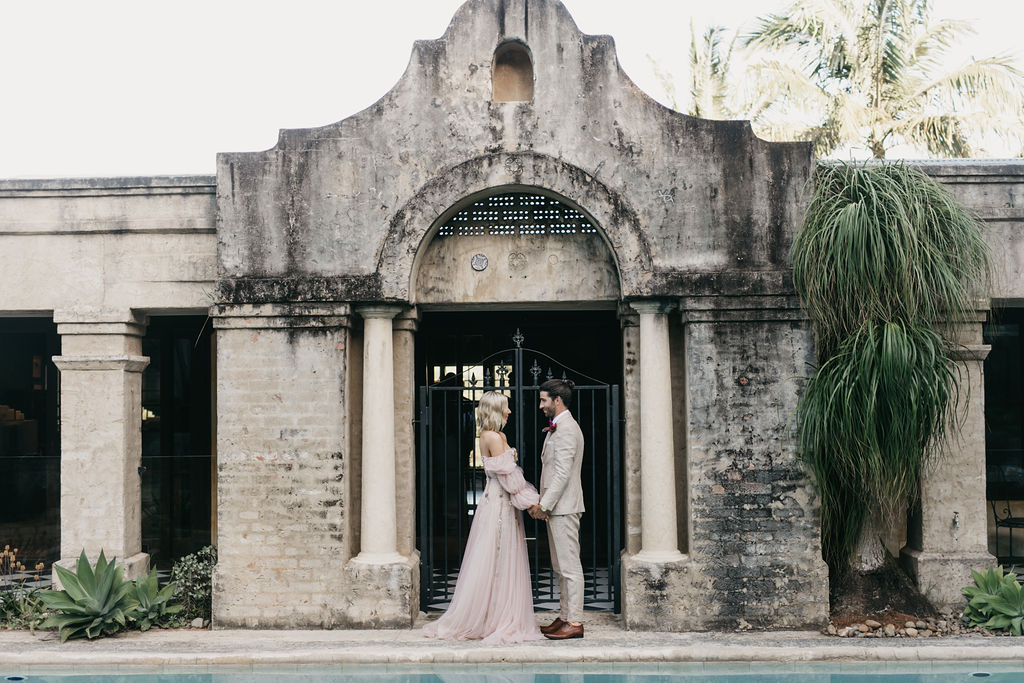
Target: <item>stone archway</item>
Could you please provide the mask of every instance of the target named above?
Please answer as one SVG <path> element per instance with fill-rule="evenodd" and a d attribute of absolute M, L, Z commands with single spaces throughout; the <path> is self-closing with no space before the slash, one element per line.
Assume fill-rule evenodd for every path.
<path fill-rule="evenodd" d="M 480 472 L 473 445 L 473 409 L 480 392 L 493 387 L 505 392 L 517 417 L 505 430 L 520 450 L 521 463 L 531 481 L 539 481 L 541 432 L 536 408 L 538 384 L 547 373 L 566 374 L 578 384 L 574 411 L 585 433 L 586 447 L 582 476 L 588 512 L 581 530 L 581 554 L 589 588 L 587 609 L 619 609 L 619 558 L 623 538 L 621 444 L 620 436 L 622 363 L 621 331 L 616 309 L 622 295 L 617 262 L 602 230 L 584 208 L 548 189 L 505 185 L 472 194 L 442 211 L 416 254 L 408 297 L 421 312 L 416 341 L 417 433 L 417 546 L 421 559 L 421 609 L 443 609 L 450 598 L 473 513 Z M 536 609 L 557 608 L 558 598 L 543 526 L 526 519 Z M 498 368 L 509 372 L 499 379 Z"/>
<path fill-rule="evenodd" d="M 535 153 L 527 152 L 476 157 L 444 171 L 424 186 L 395 214 L 379 253 L 376 272 L 380 274 L 382 295 L 390 299 L 419 303 L 412 295 L 419 261 L 425 255 L 434 236 L 447 221 L 460 210 L 479 199 L 501 193 L 523 192 L 544 194 L 584 214 L 592 224 L 618 274 L 616 299 L 645 294 L 645 273 L 651 272 L 651 248 L 642 228 L 639 215 L 625 198 L 610 189 L 594 176 L 561 160 Z"/>

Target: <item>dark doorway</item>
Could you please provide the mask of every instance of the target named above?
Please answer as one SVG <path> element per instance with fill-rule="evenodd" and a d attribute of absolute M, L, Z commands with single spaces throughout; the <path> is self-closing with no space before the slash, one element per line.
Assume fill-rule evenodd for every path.
<path fill-rule="evenodd" d="M 40 562 L 48 566 L 60 557 L 60 489 L 59 374 L 51 358 L 60 354 L 60 340 L 54 323 L 48 318 L 0 318 L 0 472 L 0 548 L 6 545 L 18 549 L 17 560 L 32 572 Z"/>
<path fill-rule="evenodd" d="M 151 359 L 143 375 L 142 418 L 142 545 L 155 567 L 170 568 L 174 560 L 210 544 L 211 534 L 212 457 L 211 452 L 211 349 L 212 327 L 205 316 L 151 317 L 143 343 L 143 353 Z"/>
<path fill-rule="evenodd" d="M 477 500 L 484 487 L 484 475 L 476 448 L 475 406 L 482 392 L 493 388 L 508 394 L 513 413 L 505 430 L 511 444 L 517 447 L 527 480 L 538 483 L 545 421 L 537 406 L 540 383 L 550 376 L 568 377 L 578 385 L 572 411 L 583 430 L 587 444 L 584 457 L 583 484 L 586 509 L 581 530 L 581 550 L 586 578 L 585 607 L 618 611 L 618 560 L 622 540 L 621 412 L 618 390 L 622 378 L 620 325 L 614 311 L 539 312 L 425 313 L 417 335 L 418 428 L 417 433 L 418 508 L 417 545 L 421 553 L 421 605 L 424 610 L 445 609 L 450 601 Z M 542 609 L 558 608 L 557 582 L 552 579 L 545 525 L 524 516 L 533 575 L 535 605 Z"/>
<path fill-rule="evenodd" d="M 995 538 L 990 549 L 1002 563 L 1009 565 L 1024 563 L 1024 342 L 1024 308 L 1001 308 L 993 311 L 993 322 L 984 326 L 984 342 L 992 347 L 984 363 L 985 399 L 987 493 L 995 524 Z"/>

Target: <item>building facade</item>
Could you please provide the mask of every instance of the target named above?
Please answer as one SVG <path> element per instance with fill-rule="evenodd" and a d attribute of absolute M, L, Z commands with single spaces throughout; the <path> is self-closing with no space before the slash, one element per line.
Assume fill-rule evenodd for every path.
<path fill-rule="evenodd" d="M 20 435 L 2 465 L 41 489 L 29 498 L 41 511 L 19 523 L 13 510 L 0 530 L 34 534 L 62 561 L 104 550 L 136 575 L 208 540 L 217 543 L 213 624 L 268 628 L 405 627 L 443 595 L 472 513 L 474 486 L 472 400 L 482 386 L 504 387 L 522 407 L 511 438 L 526 455 L 538 442 L 532 399 L 542 372 L 563 372 L 582 386 L 579 418 L 590 430 L 587 516 L 592 607 L 621 610 L 626 628 L 671 630 L 819 626 L 828 618 L 828 588 L 814 488 L 796 458 L 792 429 L 800 378 L 814 362 L 813 340 L 792 288 L 788 252 L 806 205 L 813 162 L 810 144 L 759 141 L 746 123 L 702 120 L 667 110 L 639 91 L 618 66 L 611 37 L 583 35 L 556 0 L 469 0 L 440 39 L 416 42 L 407 72 L 387 96 L 355 116 L 322 128 L 284 131 L 270 151 L 218 154 L 215 176 L 0 182 L 0 342 L 10 348 L 7 402 L 6 433 Z M 966 426 L 925 482 L 921 503 L 895 547 L 924 590 L 940 605 L 955 605 L 970 569 L 990 565 L 985 442 L 985 301 L 962 335 L 972 386 Z M 987 221 L 997 259 L 996 305 L 1022 301 L 1024 163 L 943 162 L 923 166 Z M 542 538 L 531 546 L 538 574 L 545 566 Z"/>

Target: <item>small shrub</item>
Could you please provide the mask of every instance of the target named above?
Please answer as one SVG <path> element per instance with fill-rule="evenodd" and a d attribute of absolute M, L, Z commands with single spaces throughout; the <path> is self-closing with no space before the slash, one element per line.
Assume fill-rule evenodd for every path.
<path fill-rule="evenodd" d="M 40 591 L 36 588 L 26 588 L 25 583 L 28 579 L 26 566 L 17 559 L 18 549 L 6 544 L 0 554 L 0 627 L 20 629 L 25 628 L 33 630 L 39 626 L 45 615 L 44 606 L 38 595 Z M 34 566 L 35 573 L 32 579 L 39 580 L 38 572 L 46 568 L 42 562 Z"/>
<path fill-rule="evenodd" d="M 176 586 L 175 595 L 182 603 L 181 621 L 190 621 L 196 618 L 201 618 L 205 621 L 211 619 L 212 607 L 212 573 L 217 561 L 216 548 L 211 545 L 183 557 L 174 563 L 171 573 L 171 580 Z"/>
<path fill-rule="evenodd" d="M 102 550 L 94 570 L 91 566 L 83 550 L 80 556 L 75 573 L 54 565 L 64 590 L 40 590 L 39 597 L 52 613 L 41 626 L 59 628 L 61 643 L 69 639 L 83 637 L 91 639 L 116 633 L 127 628 L 126 620 L 139 604 L 134 596 L 134 584 L 123 578 L 121 567 L 116 566 L 116 559 L 108 563 Z"/>
<path fill-rule="evenodd" d="M 159 589 L 157 573 L 154 568 L 147 576 L 136 578 L 134 596 L 139 604 L 129 616 L 143 632 L 154 626 L 161 627 L 173 626 L 176 622 L 176 615 L 181 612 L 182 606 L 179 601 L 175 599 L 174 594 L 176 587 L 173 582 L 166 585 L 163 589 Z"/>
<path fill-rule="evenodd" d="M 996 631 L 1007 631 L 1015 635 L 1022 635 L 1022 624 L 1024 624 L 1024 592 L 1015 574 L 1011 572 L 1004 574 L 1001 566 L 983 572 L 971 571 L 976 585 L 964 587 L 961 591 L 968 601 L 964 614 L 969 619 L 971 626 L 978 626 Z"/>

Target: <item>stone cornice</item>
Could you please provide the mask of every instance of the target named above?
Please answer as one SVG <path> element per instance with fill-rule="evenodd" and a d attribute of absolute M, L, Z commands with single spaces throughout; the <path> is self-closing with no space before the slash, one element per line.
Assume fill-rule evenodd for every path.
<path fill-rule="evenodd" d="M 348 302 L 357 301 L 391 303 L 382 300 L 380 277 L 375 273 L 364 275 L 280 277 L 221 277 L 216 284 L 216 301 L 225 304 L 268 304 L 292 302 Z"/>
<path fill-rule="evenodd" d="M 268 329 L 291 328 L 347 328 L 351 326 L 352 306 L 347 303 L 298 303 L 290 304 L 274 303 L 272 304 L 224 304 L 211 307 L 210 314 L 215 329 Z"/>

